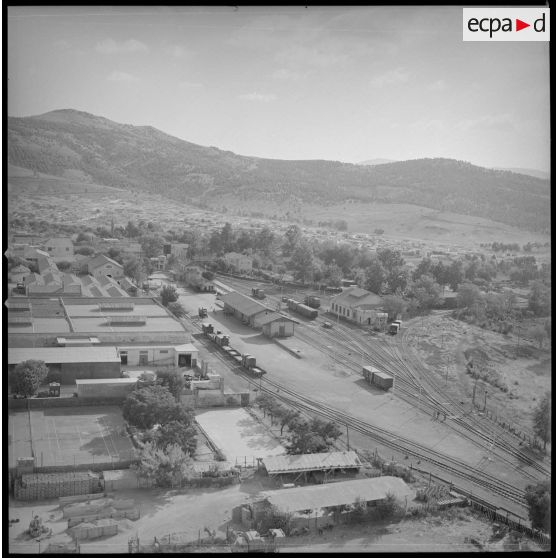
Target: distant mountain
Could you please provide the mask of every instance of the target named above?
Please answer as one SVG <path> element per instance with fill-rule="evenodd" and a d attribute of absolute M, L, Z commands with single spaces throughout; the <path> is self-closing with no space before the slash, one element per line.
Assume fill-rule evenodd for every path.
<path fill-rule="evenodd" d="M 550 180 L 550 174 L 551 173 L 535 169 L 525 168 L 509 168 L 497 167 L 493 170 L 498 170 L 507 171 L 520 174 L 531 176 L 545 180 Z"/>
<path fill-rule="evenodd" d="M 8 162 L 12 165 L 55 176 L 79 176 L 96 184 L 158 193 L 174 200 L 205 204 L 226 203 L 228 199 L 240 200 L 247 209 L 255 200 L 270 205 L 294 202 L 330 205 L 349 199 L 361 202 L 409 203 L 430 208 L 486 218 L 528 229 L 542 231 L 550 231 L 550 182 L 529 176 L 479 167 L 466 162 L 447 159 L 420 159 L 373 165 L 359 165 L 323 160 L 279 160 L 242 156 L 213 147 L 206 147 L 175 138 L 152 127 L 121 124 L 83 112 L 66 109 L 30 117 L 8 117 Z"/>
<path fill-rule="evenodd" d="M 363 161 L 356 164 L 361 165 L 366 165 L 371 166 L 390 163 L 397 162 L 396 160 L 379 158 L 375 158 L 377 159 L 374 159 Z"/>

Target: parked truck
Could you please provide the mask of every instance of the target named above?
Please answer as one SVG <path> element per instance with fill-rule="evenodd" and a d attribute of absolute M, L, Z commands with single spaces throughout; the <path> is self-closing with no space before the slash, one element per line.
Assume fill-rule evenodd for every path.
<path fill-rule="evenodd" d="M 394 335 L 395 335 L 400 331 L 401 323 L 396 321 L 397 322 L 393 322 L 389 325 L 388 332 L 389 334 Z"/>

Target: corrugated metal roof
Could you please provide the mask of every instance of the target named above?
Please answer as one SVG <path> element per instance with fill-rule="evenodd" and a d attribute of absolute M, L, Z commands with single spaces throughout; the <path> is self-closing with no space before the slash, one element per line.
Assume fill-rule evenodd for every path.
<path fill-rule="evenodd" d="M 353 451 L 347 451 L 345 452 L 332 452 L 311 454 L 291 455 L 282 455 L 263 458 L 263 463 L 266 469 L 269 474 L 276 474 L 284 472 L 295 472 L 317 470 L 325 470 L 333 468 L 356 467 L 362 466 L 357 454 Z"/>
<path fill-rule="evenodd" d="M 246 316 L 253 316 L 263 311 L 268 311 L 273 312 L 273 310 L 258 302 L 238 292 L 231 292 L 221 297 L 221 300 L 228 305 Z"/>
<path fill-rule="evenodd" d="M 26 360 L 41 360 L 47 363 L 73 363 L 96 362 L 121 362 L 115 347 L 89 347 L 60 347 L 52 348 L 48 347 L 32 348 L 8 348 L 8 364 L 17 364 Z"/>
<path fill-rule="evenodd" d="M 374 478 L 340 482 L 263 492 L 262 494 L 267 501 L 281 511 L 294 512 L 309 509 L 317 509 L 355 503 L 358 497 L 361 501 L 374 501 L 384 499 L 388 493 L 394 494 L 396 498 L 403 499 L 407 496 L 414 496 L 414 493 L 402 479 L 395 477 L 385 476 Z"/>

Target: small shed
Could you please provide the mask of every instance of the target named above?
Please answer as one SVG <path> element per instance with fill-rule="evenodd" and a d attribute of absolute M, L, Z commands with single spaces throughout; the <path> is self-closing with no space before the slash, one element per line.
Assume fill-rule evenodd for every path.
<path fill-rule="evenodd" d="M 105 379 L 88 379 L 76 380 L 77 392 L 79 398 L 102 398 L 106 397 L 113 398 L 120 398 L 124 399 L 129 393 L 135 389 L 137 382 L 137 378 L 109 378 Z"/>
<path fill-rule="evenodd" d="M 291 319 L 276 312 L 271 312 L 259 319 L 259 323 L 265 336 L 272 338 L 275 337 L 288 337 L 294 335 L 294 326 L 295 322 Z"/>
<path fill-rule="evenodd" d="M 119 469 L 115 470 L 111 470 L 103 471 L 104 487 L 104 491 L 109 492 L 138 487 L 138 481 L 136 472 L 131 469 Z"/>

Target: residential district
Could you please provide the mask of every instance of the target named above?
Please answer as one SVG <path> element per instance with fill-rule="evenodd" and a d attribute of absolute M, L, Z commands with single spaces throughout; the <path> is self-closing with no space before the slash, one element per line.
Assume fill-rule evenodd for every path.
<path fill-rule="evenodd" d="M 115 238 L 90 232 L 53 237 L 11 229 L 8 244 L 7 352 L 9 387 L 9 552 L 149 552 L 203 550 L 277 552 L 300 550 L 336 550 L 326 545 L 351 534 L 358 542 L 348 550 L 385 551 L 364 528 L 424 521 L 432 532 L 446 521 L 470 521 L 470 533 L 457 542 L 440 533 L 437 550 L 499 550 L 544 548 L 550 542 L 532 495 L 548 478 L 547 432 L 529 417 L 520 426 L 495 409 L 503 392 L 472 352 L 467 362 L 445 362 L 433 378 L 428 376 L 428 364 L 407 352 L 420 325 L 421 336 L 435 320 L 449 319 L 506 338 L 514 351 L 548 350 L 548 290 L 543 246 L 486 245 L 475 251 L 398 246 L 377 235 L 326 234 L 328 245 L 321 246 L 322 270 L 309 266 L 308 244 L 324 236 L 292 225 L 280 234 L 269 229 L 250 234 L 227 225 L 208 230 L 205 249 L 174 235 L 157 241 L 128 224 L 127 234 Z M 474 381 L 472 402 L 446 390 L 449 382 Z M 399 549 L 417 550 L 416 541 L 398 531 Z M 353 263 L 372 254 L 360 270 Z"/>

